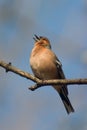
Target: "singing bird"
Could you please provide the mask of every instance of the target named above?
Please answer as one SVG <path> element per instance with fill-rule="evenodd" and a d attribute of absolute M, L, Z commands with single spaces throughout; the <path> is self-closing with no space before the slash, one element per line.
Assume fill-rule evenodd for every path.
<path fill-rule="evenodd" d="M 48 38 L 41 36 L 34 35 L 33 39 L 35 40 L 34 48 L 32 50 L 30 58 L 30 65 L 35 76 L 40 79 L 45 80 L 60 79 L 65 79 L 65 77 L 64 73 L 62 69 L 62 65 L 61 63 L 53 51 L 52 52 L 50 41 L 49 42 Z M 74 112 L 74 108 L 72 106 L 68 97 L 68 92 L 67 85 L 53 85 L 52 87 L 58 92 L 61 98 L 66 110 L 68 114 L 72 112 Z"/>

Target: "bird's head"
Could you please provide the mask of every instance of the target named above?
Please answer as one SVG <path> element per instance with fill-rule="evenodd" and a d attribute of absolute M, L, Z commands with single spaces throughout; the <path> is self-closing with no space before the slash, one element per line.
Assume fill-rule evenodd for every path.
<path fill-rule="evenodd" d="M 35 44 L 36 45 L 38 45 L 51 49 L 50 40 L 49 42 L 48 38 L 41 36 L 34 35 L 33 40 L 34 38 Z"/>

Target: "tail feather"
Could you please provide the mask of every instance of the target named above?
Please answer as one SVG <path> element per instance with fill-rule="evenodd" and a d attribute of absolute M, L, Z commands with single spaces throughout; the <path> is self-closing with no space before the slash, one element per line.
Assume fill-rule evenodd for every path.
<path fill-rule="evenodd" d="M 62 92 L 64 91 L 60 91 L 59 94 L 61 98 L 66 110 L 68 114 L 72 112 L 74 112 L 74 108 L 73 108 L 67 95 Z"/>

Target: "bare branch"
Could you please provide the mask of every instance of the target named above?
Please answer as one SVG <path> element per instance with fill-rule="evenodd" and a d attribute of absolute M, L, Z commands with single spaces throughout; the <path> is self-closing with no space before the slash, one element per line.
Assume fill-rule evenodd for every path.
<path fill-rule="evenodd" d="M 40 80 L 34 76 L 30 74 L 19 69 L 13 66 L 12 66 L 11 62 L 7 63 L 3 62 L 5 61 L 0 61 L 0 66 L 4 68 L 5 70 L 6 68 L 6 72 L 9 72 L 10 71 L 19 75 L 23 77 L 31 80 L 35 82 L 40 82 Z"/>
<path fill-rule="evenodd" d="M 11 65 L 11 63 L 5 63 L 4 61 L 0 61 L 0 66 L 4 68 L 5 70 L 6 68 L 6 72 L 9 72 L 10 71 L 19 75 L 23 77 L 31 80 L 36 83 L 35 85 L 29 88 L 29 89 L 33 91 L 38 88 L 42 86 L 49 85 L 65 85 L 63 84 L 72 85 L 79 84 L 79 85 L 83 84 L 87 84 L 87 79 L 81 79 L 83 78 L 79 79 L 61 79 L 57 80 L 59 79 L 55 80 L 57 79 L 53 80 L 44 80 L 44 81 L 39 79 L 36 77 L 32 75 L 17 68 Z"/>

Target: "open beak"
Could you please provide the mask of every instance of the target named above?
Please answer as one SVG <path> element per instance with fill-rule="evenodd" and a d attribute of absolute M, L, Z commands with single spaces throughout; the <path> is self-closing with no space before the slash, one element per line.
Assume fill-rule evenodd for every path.
<path fill-rule="evenodd" d="M 39 37 L 35 34 L 33 38 L 35 41 L 36 42 L 40 40 L 40 37 Z"/>

